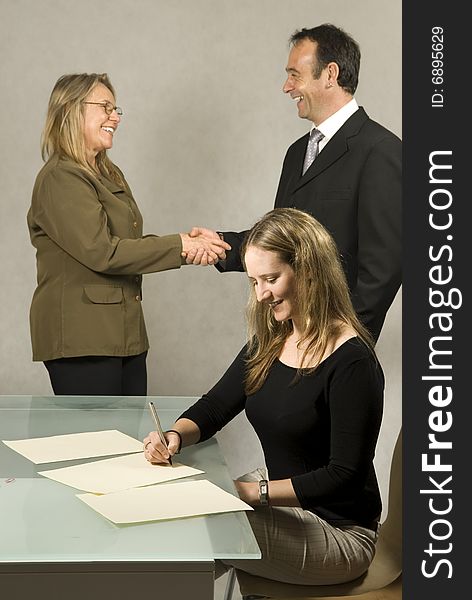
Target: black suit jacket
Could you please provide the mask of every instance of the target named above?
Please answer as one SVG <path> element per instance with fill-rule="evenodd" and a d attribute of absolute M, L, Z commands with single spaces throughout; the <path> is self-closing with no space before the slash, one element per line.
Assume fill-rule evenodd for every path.
<path fill-rule="evenodd" d="M 309 134 L 303 136 L 290 146 L 285 156 L 274 207 L 294 207 L 310 213 L 328 229 L 337 243 L 351 292 L 354 306 L 361 320 L 377 340 L 387 312 L 401 284 L 401 141 L 393 133 L 369 118 L 363 108 L 359 108 L 346 122 L 326 145 L 304 175 L 302 170 Z M 224 264 L 218 266 L 221 271 L 243 270 L 240 255 L 240 247 L 247 232 L 224 232 L 225 239 L 232 247 Z"/>

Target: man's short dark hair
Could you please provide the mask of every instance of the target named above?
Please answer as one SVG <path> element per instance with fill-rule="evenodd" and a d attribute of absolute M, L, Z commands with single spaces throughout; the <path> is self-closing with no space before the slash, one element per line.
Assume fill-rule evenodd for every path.
<path fill-rule="evenodd" d="M 357 89 L 361 55 L 359 45 L 351 36 L 341 29 L 329 23 L 326 23 L 310 29 L 304 28 L 295 32 L 290 39 L 291 45 L 296 45 L 303 40 L 307 39 L 318 44 L 316 53 L 317 63 L 314 68 L 313 75 L 317 80 L 320 76 L 322 71 L 330 62 L 335 62 L 339 68 L 338 84 L 345 90 L 353 95 Z"/>

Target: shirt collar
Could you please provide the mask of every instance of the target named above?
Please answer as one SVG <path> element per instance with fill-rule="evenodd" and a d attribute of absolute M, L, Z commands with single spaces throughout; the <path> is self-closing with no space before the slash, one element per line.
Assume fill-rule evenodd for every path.
<path fill-rule="evenodd" d="M 356 100 L 353 97 L 351 100 L 336 112 L 325 120 L 318 126 L 316 128 L 323 133 L 324 137 L 320 143 L 320 147 L 325 145 L 351 116 L 357 111 L 359 107 Z M 310 132 L 316 127 L 313 123 Z"/>

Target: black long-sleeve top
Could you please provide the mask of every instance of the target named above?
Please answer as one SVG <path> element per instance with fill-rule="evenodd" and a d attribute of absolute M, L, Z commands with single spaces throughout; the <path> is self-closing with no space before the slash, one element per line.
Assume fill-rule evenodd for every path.
<path fill-rule="evenodd" d="M 369 527 L 381 513 L 381 500 L 373 462 L 383 409 L 384 376 L 380 364 L 359 338 L 352 338 L 340 346 L 310 374 L 306 374 L 294 382 L 296 369 L 276 360 L 272 366 L 264 385 L 254 394 L 246 396 L 244 389 L 246 346 L 242 350 L 217 384 L 180 417 L 195 421 L 201 432 L 200 442 L 212 436 L 244 409 L 261 442 L 270 480 L 290 478 L 300 506 L 337 525 L 357 524 Z"/>

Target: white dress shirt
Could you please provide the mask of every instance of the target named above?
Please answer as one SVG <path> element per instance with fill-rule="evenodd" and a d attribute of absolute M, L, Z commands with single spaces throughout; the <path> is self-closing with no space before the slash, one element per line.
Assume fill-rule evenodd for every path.
<path fill-rule="evenodd" d="M 349 102 L 332 115 L 329 117 L 318 126 L 316 128 L 323 133 L 324 137 L 319 143 L 319 153 L 321 151 L 335 134 L 350 117 L 357 111 L 359 107 L 355 99 L 353 98 Z M 313 123 L 310 132 L 316 127 Z"/>

